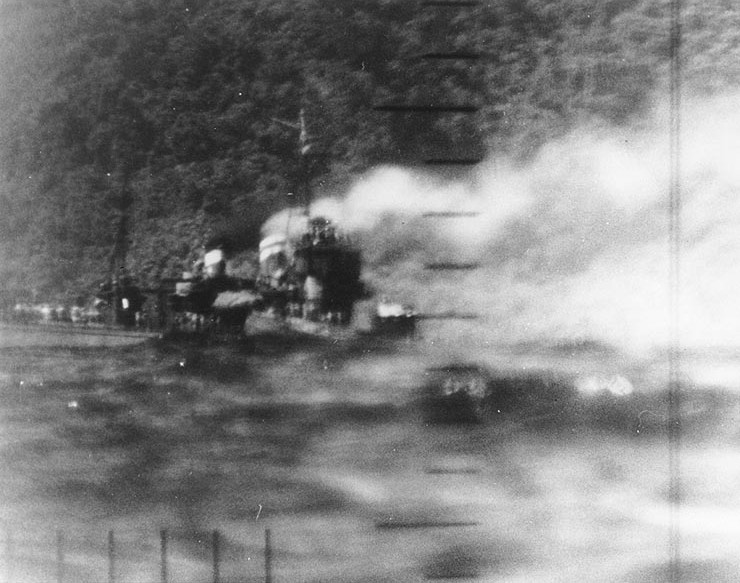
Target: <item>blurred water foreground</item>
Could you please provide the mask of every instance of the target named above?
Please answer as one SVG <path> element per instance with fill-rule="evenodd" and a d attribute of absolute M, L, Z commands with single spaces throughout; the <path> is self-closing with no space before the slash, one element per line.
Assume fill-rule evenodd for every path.
<path fill-rule="evenodd" d="M 668 581 L 670 514 L 664 359 L 659 354 L 638 358 L 590 345 L 487 347 L 473 358 L 490 372 L 495 386 L 516 392 L 515 406 L 494 410 L 480 423 L 430 423 L 419 404 L 430 371 L 452 357 L 449 350 L 410 340 L 254 337 L 238 344 L 214 345 L 146 339 L 132 345 L 81 345 L 13 339 L 6 334 L 0 350 L 0 458 L 2 462 L 0 519 L 5 530 L 2 574 L 8 581 L 145 582 L 266 581 L 414 581 L 454 579 L 489 581 Z M 740 544 L 740 456 L 738 446 L 740 359 L 736 353 L 685 354 L 680 455 L 680 570 L 683 581 L 735 581 L 740 568 L 736 550 Z M 271 530 L 270 573 L 265 572 L 265 529 Z M 167 573 L 161 567 L 163 528 L 167 530 Z M 218 570 L 213 569 L 213 530 L 218 530 Z M 113 531 L 114 550 L 111 568 L 109 531 Z"/>

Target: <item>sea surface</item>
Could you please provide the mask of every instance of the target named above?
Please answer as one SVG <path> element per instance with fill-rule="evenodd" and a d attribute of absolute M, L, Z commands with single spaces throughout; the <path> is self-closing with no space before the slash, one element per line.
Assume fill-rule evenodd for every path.
<path fill-rule="evenodd" d="M 357 337 L 254 336 L 240 342 L 181 341 L 72 334 L 3 329 L 0 338 L 0 522 L 4 529 L 1 580 L 140 583 L 237 582 L 381 582 L 447 580 L 530 582 L 583 581 L 666 582 L 677 568 L 685 581 L 735 581 L 740 570 L 740 454 L 738 437 L 740 358 L 731 351 L 694 352 L 683 355 L 679 441 L 668 441 L 667 364 L 661 353 L 636 356 L 589 344 L 451 348 L 423 341 Z M 526 406 L 490 413 L 482 424 L 429 423 L 420 402 L 431 369 L 454 361 L 475 362 L 528 394 Z M 543 396 L 554 385 L 567 387 L 572 397 L 558 404 Z"/>

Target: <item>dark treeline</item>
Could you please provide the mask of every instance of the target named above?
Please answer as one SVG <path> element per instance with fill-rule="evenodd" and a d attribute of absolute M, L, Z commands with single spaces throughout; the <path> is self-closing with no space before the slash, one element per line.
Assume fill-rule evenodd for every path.
<path fill-rule="evenodd" d="M 2 40 L 0 68 L 0 282 L 7 298 L 25 297 L 32 290 L 45 297 L 83 293 L 105 278 L 120 261 L 146 286 L 177 273 L 204 241 L 226 225 L 239 227 L 245 245 L 256 243 L 261 222 L 286 204 L 299 183 L 298 116 L 304 108 L 312 140 L 311 175 L 317 191 L 341 188 L 360 172 L 382 162 L 411 163 L 452 152 L 465 157 L 493 151 L 521 161 L 533 155 L 539 146 L 582 123 L 629 124 L 643 116 L 666 85 L 668 46 L 668 4 L 650 0 L 495 0 L 465 8 L 435 7 L 408 0 L 10 0 L 0 5 Z M 692 64 L 703 88 L 720 89 L 737 78 L 737 9 L 729 2 L 686 8 L 686 31 L 694 49 Z M 477 114 L 415 115 L 378 111 L 376 104 L 474 104 Z M 719 78 L 714 53 L 728 61 Z M 463 59 L 440 58 L 450 52 L 470 57 Z"/>

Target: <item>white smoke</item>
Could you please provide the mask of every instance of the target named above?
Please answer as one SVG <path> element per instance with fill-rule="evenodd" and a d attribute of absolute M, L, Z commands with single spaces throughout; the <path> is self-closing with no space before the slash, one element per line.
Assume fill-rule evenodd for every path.
<path fill-rule="evenodd" d="M 545 147 L 532 162 L 520 168 L 504 158 L 491 159 L 464 179 L 449 181 L 419 170 L 394 167 L 378 168 L 361 177 L 345 196 L 318 200 L 311 212 L 333 218 L 342 228 L 359 234 L 366 261 L 366 277 L 378 291 L 415 304 L 421 312 L 476 312 L 482 318 L 463 333 L 482 342 L 565 341 L 594 340 L 638 349 L 666 345 L 669 327 L 668 236 L 668 124 L 659 116 L 639 129 L 579 130 Z M 682 139 L 682 240 L 680 301 L 681 343 L 686 346 L 740 345 L 740 303 L 736 299 L 740 276 L 740 99 L 726 97 L 709 102 L 684 104 Z M 447 261 L 476 263 L 478 270 L 444 272 L 425 270 L 424 264 Z M 457 211 L 478 214 L 448 219 L 424 214 Z"/>

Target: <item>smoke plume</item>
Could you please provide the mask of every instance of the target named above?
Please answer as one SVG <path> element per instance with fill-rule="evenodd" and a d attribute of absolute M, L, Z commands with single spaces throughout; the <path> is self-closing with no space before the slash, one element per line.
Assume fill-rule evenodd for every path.
<path fill-rule="evenodd" d="M 521 167 L 501 157 L 492 158 L 463 179 L 448 180 L 420 170 L 395 167 L 380 167 L 361 177 L 345 196 L 318 200 L 311 212 L 328 216 L 360 240 L 366 261 L 365 276 L 374 289 L 399 301 L 413 303 L 422 314 L 461 312 L 480 316 L 473 324 L 439 324 L 439 329 L 480 343 L 597 341 L 639 349 L 666 345 L 668 334 L 668 123 L 659 115 L 638 129 L 581 129 L 543 148 L 535 159 Z M 684 104 L 682 143 L 682 234 L 680 304 L 681 343 L 687 346 L 731 346 L 740 342 L 740 303 L 735 300 L 740 277 L 740 100 L 727 97 L 709 102 Z M 424 269 L 437 263 L 463 263 L 474 269 L 448 271 Z M 463 212 L 462 216 L 446 216 L 451 212 Z"/>

